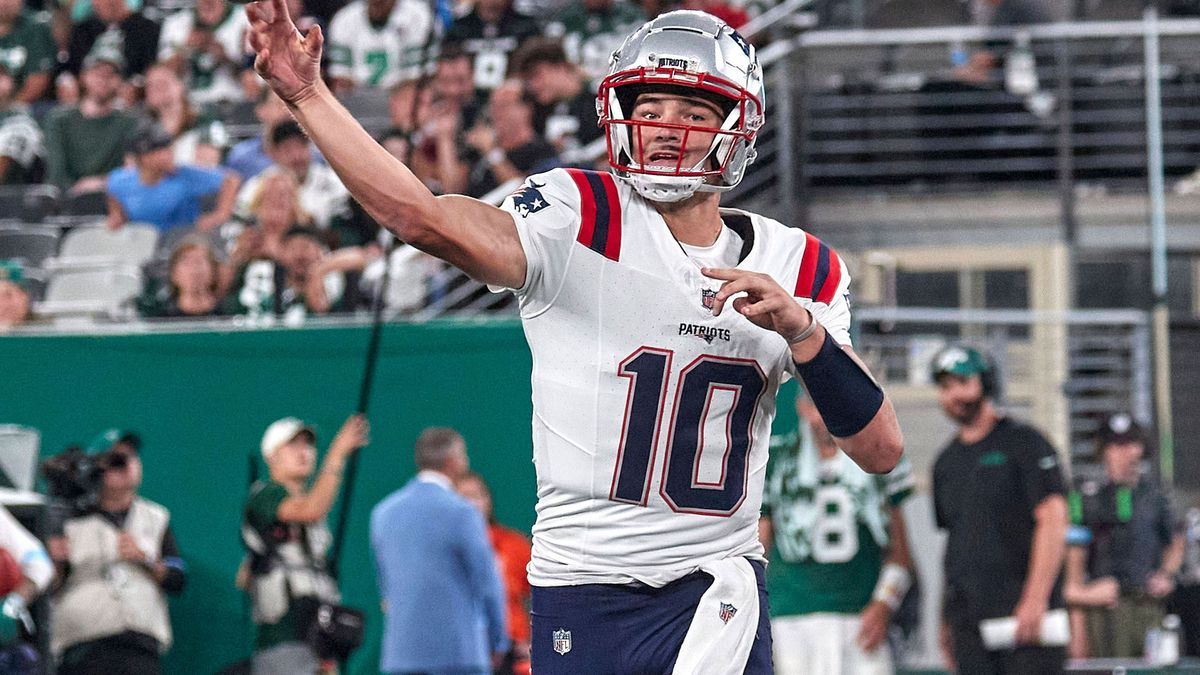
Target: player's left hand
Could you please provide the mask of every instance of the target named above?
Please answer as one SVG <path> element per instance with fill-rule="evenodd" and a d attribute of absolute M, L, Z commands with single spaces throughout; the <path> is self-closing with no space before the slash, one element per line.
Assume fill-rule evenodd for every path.
<path fill-rule="evenodd" d="M 1016 633 L 1016 644 L 1038 644 L 1040 637 L 1042 620 L 1047 610 L 1047 601 L 1030 600 L 1022 598 L 1013 612 L 1017 622 Z"/>
<path fill-rule="evenodd" d="M 892 610 L 884 603 L 879 601 L 871 601 L 864 609 L 860 616 L 860 626 L 857 638 L 858 645 L 864 652 L 872 652 L 880 646 L 885 640 Z"/>
<path fill-rule="evenodd" d="M 776 332 L 786 339 L 797 336 L 809 326 L 814 319 L 796 300 L 771 277 L 765 274 L 733 268 L 702 268 L 702 273 L 707 277 L 724 281 L 714 299 L 712 315 L 719 316 L 728 300 L 737 293 L 746 293 L 741 297 L 734 299 L 732 305 L 733 309 L 759 327 Z"/>
<path fill-rule="evenodd" d="M 320 66 L 323 42 L 323 36 L 320 27 L 314 27 L 302 36 L 293 22 L 285 0 L 264 0 L 247 5 L 246 13 L 250 23 L 249 42 L 256 54 L 254 68 L 258 73 L 285 102 L 294 105 L 316 93 L 320 77 Z"/>

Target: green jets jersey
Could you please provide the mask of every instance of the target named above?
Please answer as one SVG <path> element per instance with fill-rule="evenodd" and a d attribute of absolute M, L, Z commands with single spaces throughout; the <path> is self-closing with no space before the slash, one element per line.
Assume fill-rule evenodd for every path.
<path fill-rule="evenodd" d="M 48 13 L 23 10 L 15 20 L 12 29 L 7 33 L 0 36 L 0 63 L 4 64 L 12 75 L 17 89 L 21 87 L 27 77 L 34 74 L 51 72 L 55 68 L 57 49 L 52 38 Z"/>
<path fill-rule="evenodd" d="M 569 59 L 582 67 L 589 77 L 597 82 L 606 75 L 611 54 L 621 46 L 626 36 L 647 20 L 643 12 L 632 3 L 619 0 L 607 11 L 589 11 L 582 3 L 569 7 L 558 20 L 546 28 L 551 36 L 561 38 Z"/>
<path fill-rule="evenodd" d="M 42 131 L 24 106 L 14 106 L 6 110 L 0 111 L 0 156 L 10 159 L 8 170 L 0 176 L 0 184 L 12 184 L 28 182 L 37 159 L 44 154 Z"/>
<path fill-rule="evenodd" d="M 771 616 L 788 616 L 822 612 L 857 614 L 870 601 L 885 555 L 888 543 L 889 506 L 897 506 L 913 492 L 912 471 L 905 457 L 889 475 L 869 475 L 842 452 L 832 459 L 822 461 L 809 433 L 773 437 L 764 495 L 764 515 L 772 520 L 773 539 L 768 576 Z"/>

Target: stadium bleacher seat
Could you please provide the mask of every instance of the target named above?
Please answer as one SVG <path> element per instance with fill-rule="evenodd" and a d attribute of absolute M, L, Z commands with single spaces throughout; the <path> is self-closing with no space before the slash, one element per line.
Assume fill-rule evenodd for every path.
<path fill-rule="evenodd" d="M 43 270 L 39 269 L 27 269 L 23 271 L 24 281 L 24 285 L 30 297 L 31 302 L 40 302 L 44 297 L 45 293 L 47 273 Z"/>
<path fill-rule="evenodd" d="M 61 200 L 60 211 L 63 215 L 75 216 L 92 215 L 99 216 L 107 214 L 107 195 L 103 192 L 88 192 L 66 197 Z"/>
<path fill-rule="evenodd" d="M 101 226 L 78 227 L 67 233 L 63 238 L 58 257 L 49 266 L 59 268 L 102 262 L 141 266 L 153 258 L 159 237 L 157 229 L 150 225 L 139 223 L 128 223 L 115 232 Z"/>
<path fill-rule="evenodd" d="M 383 89 L 359 88 L 340 96 L 340 100 L 350 113 L 371 133 L 379 133 L 387 129 L 391 124 L 389 104 L 389 92 Z"/>
<path fill-rule="evenodd" d="M 896 29 L 969 24 L 969 19 L 963 3 L 958 0 L 888 0 L 877 7 L 866 19 L 866 27 L 874 29 Z"/>
<path fill-rule="evenodd" d="M 52 318 L 71 317 L 120 318 L 127 314 L 130 303 L 142 289 L 142 278 L 139 268 L 128 265 L 98 266 L 91 268 L 70 268 L 52 271 L 46 288 L 44 300 L 37 305 L 36 312 L 40 316 Z"/>
<path fill-rule="evenodd" d="M 1142 18 L 1143 8 L 1142 3 L 1125 0 L 1095 0 L 1084 4 L 1081 19 L 1092 21 L 1115 21 L 1138 20 Z"/>
<path fill-rule="evenodd" d="M 0 470 L 3 474 L 3 483 L 7 483 L 6 487 L 11 487 L 22 490 L 32 490 L 35 484 L 37 463 L 40 447 L 40 434 L 37 429 L 11 424 L 0 424 Z"/>
<path fill-rule="evenodd" d="M 0 227 L 0 259 L 19 259 L 25 267 L 41 267 L 44 261 L 55 254 L 58 248 L 60 235 L 57 228 L 25 224 Z"/>
<path fill-rule="evenodd" d="M 256 103 L 252 101 L 229 101 L 211 105 L 210 109 L 215 117 L 220 120 L 231 137 L 235 139 L 253 138 L 259 131 L 260 124 L 255 114 Z"/>
<path fill-rule="evenodd" d="M 20 185 L 0 186 L 0 218 L 11 218 L 29 222 L 40 222 L 50 215 L 56 213 L 58 208 L 59 192 L 53 185 Z"/>

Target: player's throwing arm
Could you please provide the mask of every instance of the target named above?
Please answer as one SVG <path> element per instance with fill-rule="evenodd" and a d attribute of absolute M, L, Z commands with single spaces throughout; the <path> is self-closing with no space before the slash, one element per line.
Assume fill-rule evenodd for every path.
<path fill-rule="evenodd" d="M 522 285 L 526 272 L 526 259 L 510 216 L 500 209 L 471 198 L 453 195 L 436 198 L 407 167 L 381 147 L 336 99 L 319 77 L 323 38 L 319 25 L 301 34 L 292 21 L 284 0 L 260 0 L 246 6 L 251 25 L 250 44 L 256 53 L 255 68 L 288 107 L 351 193 L 378 222 L 409 244 L 449 262 L 481 282 L 516 288 Z"/>

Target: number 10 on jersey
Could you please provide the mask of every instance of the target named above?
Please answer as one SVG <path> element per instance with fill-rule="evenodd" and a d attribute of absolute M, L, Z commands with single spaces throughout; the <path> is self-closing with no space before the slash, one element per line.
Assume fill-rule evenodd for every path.
<path fill-rule="evenodd" d="M 718 516 L 732 516 L 745 498 L 749 456 L 755 419 L 768 379 L 754 360 L 708 355 L 702 355 L 680 370 L 671 389 L 673 351 L 643 346 L 619 364 L 618 375 L 630 381 L 616 465 L 610 495 L 610 500 L 646 506 L 648 498 L 668 395 L 675 395 L 671 418 L 666 426 L 665 457 L 658 490 L 673 511 Z M 704 428 L 710 416 L 714 396 L 719 391 L 733 397 L 725 418 L 725 443 L 719 481 L 715 482 L 700 481 L 701 454 L 705 444 Z"/>

